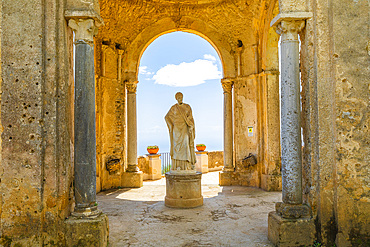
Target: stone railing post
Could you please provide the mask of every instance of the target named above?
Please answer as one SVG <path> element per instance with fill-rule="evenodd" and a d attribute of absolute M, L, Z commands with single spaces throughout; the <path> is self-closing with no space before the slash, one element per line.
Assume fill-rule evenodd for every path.
<path fill-rule="evenodd" d="M 302 184 L 301 121 L 300 84 L 299 51 L 299 38 L 298 33 L 301 32 L 305 25 L 305 20 L 311 16 L 311 13 L 304 12 L 280 13 L 273 21 L 273 25 L 277 26 L 277 31 L 281 36 L 281 66 L 280 70 L 281 74 L 281 144 L 282 178 L 282 202 L 276 203 L 276 212 L 271 212 L 268 219 L 269 223 L 268 237 L 274 244 L 278 246 L 282 243 L 288 246 L 309 246 L 313 244 L 315 225 L 311 215 L 311 208 L 307 205 L 303 204 L 302 197 Z M 304 236 L 300 232 L 307 232 Z"/>
<path fill-rule="evenodd" d="M 75 91 L 74 114 L 74 167 L 75 205 L 74 216 L 83 217 L 90 217 L 98 215 L 96 199 L 96 135 L 95 106 L 95 84 L 94 61 L 94 50 L 93 37 L 98 30 L 93 19 L 70 19 L 68 24 L 75 34 Z"/>
<path fill-rule="evenodd" d="M 196 159 L 197 161 L 195 165 L 197 173 L 198 172 L 200 172 L 204 174 L 204 173 L 208 173 L 208 152 L 206 151 L 196 151 Z"/>
<path fill-rule="evenodd" d="M 162 178 L 161 173 L 161 160 L 160 158 L 161 154 L 150 154 L 148 155 L 149 159 L 149 179 L 154 180 L 160 179 Z"/>
<path fill-rule="evenodd" d="M 139 170 L 137 162 L 137 124 L 136 101 L 136 95 L 137 85 L 138 81 L 126 81 L 127 97 L 127 168 L 125 173 L 123 173 L 122 180 L 122 186 L 125 187 L 134 187 L 132 188 L 142 187 L 143 183 L 143 173 Z"/>

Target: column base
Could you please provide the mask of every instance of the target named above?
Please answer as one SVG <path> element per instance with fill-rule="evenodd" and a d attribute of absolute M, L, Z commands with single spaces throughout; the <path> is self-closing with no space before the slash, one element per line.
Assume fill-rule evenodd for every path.
<path fill-rule="evenodd" d="M 171 174 L 171 172 L 167 172 L 165 176 L 166 176 L 166 187 L 165 206 L 175 208 L 193 208 L 198 207 L 203 205 L 203 197 L 201 191 L 201 178 L 202 174 L 200 172 L 184 174 Z"/>
<path fill-rule="evenodd" d="M 222 186 L 228 186 L 239 185 L 239 182 L 237 178 L 237 174 L 233 171 L 223 171 L 219 173 L 219 185 Z"/>
<path fill-rule="evenodd" d="M 293 219 L 286 219 L 281 217 L 275 211 L 269 213 L 268 220 L 268 239 L 276 246 L 282 247 L 305 246 L 311 246 L 314 244 L 315 236 L 315 228 L 314 219 L 310 217 L 305 218 Z"/>
<path fill-rule="evenodd" d="M 106 247 L 108 244 L 109 229 L 108 218 L 105 214 L 101 214 L 94 218 L 79 218 L 72 216 L 68 218 L 65 222 L 66 228 L 66 246 L 89 246 Z"/>
<path fill-rule="evenodd" d="M 143 172 L 141 171 L 137 172 L 124 172 L 122 175 L 121 183 L 122 187 L 127 188 L 139 188 L 143 186 Z"/>
<path fill-rule="evenodd" d="M 280 175 L 276 175 L 262 174 L 261 179 L 261 188 L 266 191 L 282 191 L 282 176 Z"/>
<path fill-rule="evenodd" d="M 284 218 L 290 219 L 294 219 L 311 217 L 311 209 L 308 205 L 302 204 L 289 204 L 282 202 L 276 202 L 275 207 L 277 214 Z"/>
<path fill-rule="evenodd" d="M 94 218 L 98 217 L 101 213 L 100 209 L 99 211 L 97 207 L 98 206 L 93 206 L 95 207 L 79 208 L 75 207 L 74 212 L 71 213 L 72 216 L 76 218 Z"/>

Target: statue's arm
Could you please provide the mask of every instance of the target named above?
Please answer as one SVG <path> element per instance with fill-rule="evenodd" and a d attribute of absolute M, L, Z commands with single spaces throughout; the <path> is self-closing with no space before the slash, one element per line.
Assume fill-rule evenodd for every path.
<path fill-rule="evenodd" d="M 186 117 L 188 121 L 189 125 L 190 133 L 193 140 L 195 139 L 195 123 L 194 119 L 192 115 L 192 110 L 190 106 L 191 105 L 187 105 Z"/>
<path fill-rule="evenodd" d="M 191 105 L 187 105 L 188 109 L 187 110 L 187 116 L 186 116 L 192 126 L 194 127 L 195 125 L 194 119 L 192 115 L 192 110 L 190 106 Z"/>

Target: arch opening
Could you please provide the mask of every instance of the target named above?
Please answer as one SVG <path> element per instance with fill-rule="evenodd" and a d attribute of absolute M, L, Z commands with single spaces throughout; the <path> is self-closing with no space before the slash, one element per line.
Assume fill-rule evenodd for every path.
<path fill-rule="evenodd" d="M 169 151 L 169 139 L 168 132 L 164 117 L 171 106 L 176 103 L 174 96 L 176 92 L 181 91 L 184 95 L 184 101 L 192 107 L 196 130 L 195 144 L 206 144 L 208 150 L 223 150 L 222 116 L 222 89 L 220 81 L 223 73 L 222 64 L 219 53 L 209 41 L 196 34 L 188 32 L 171 32 L 162 34 L 149 42 L 142 54 L 138 69 L 138 77 L 139 81 L 137 91 L 138 111 L 138 155 L 146 154 L 146 146 L 158 145 L 161 153 Z"/>

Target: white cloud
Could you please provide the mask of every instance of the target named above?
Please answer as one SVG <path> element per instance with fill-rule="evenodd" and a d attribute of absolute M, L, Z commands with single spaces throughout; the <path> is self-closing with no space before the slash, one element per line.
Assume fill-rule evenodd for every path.
<path fill-rule="evenodd" d="M 214 61 L 216 61 L 216 58 L 213 56 L 209 54 L 205 54 L 203 57 L 205 58 L 203 59 Z"/>
<path fill-rule="evenodd" d="M 155 126 L 151 126 L 149 127 L 147 126 L 138 132 L 146 134 L 150 133 L 148 134 L 153 134 L 162 133 L 164 130 L 161 126 L 157 125 Z"/>
<path fill-rule="evenodd" d="M 154 74 L 154 73 L 147 70 L 149 68 L 146 66 L 140 66 L 139 69 L 139 74 L 147 75 L 151 75 Z"/>
<path fill-rule="evenodd" d="M 216 60 L 213 56 L 209 55 L 204 55 L 205 59 L 207 56 L 207 60 L 203 59 L 199 59 L 189 63 L 184 62 L 179 65 L 169 64 L 162 68 L 157 71 L 153 78 L 156 84 L 161 84 L 176 87 L 181 87 L 194 86 L 205 83 L 206 80 L 218 79 L 222 78 L 221 72 L 218 68 L 215 62 Z"/>

